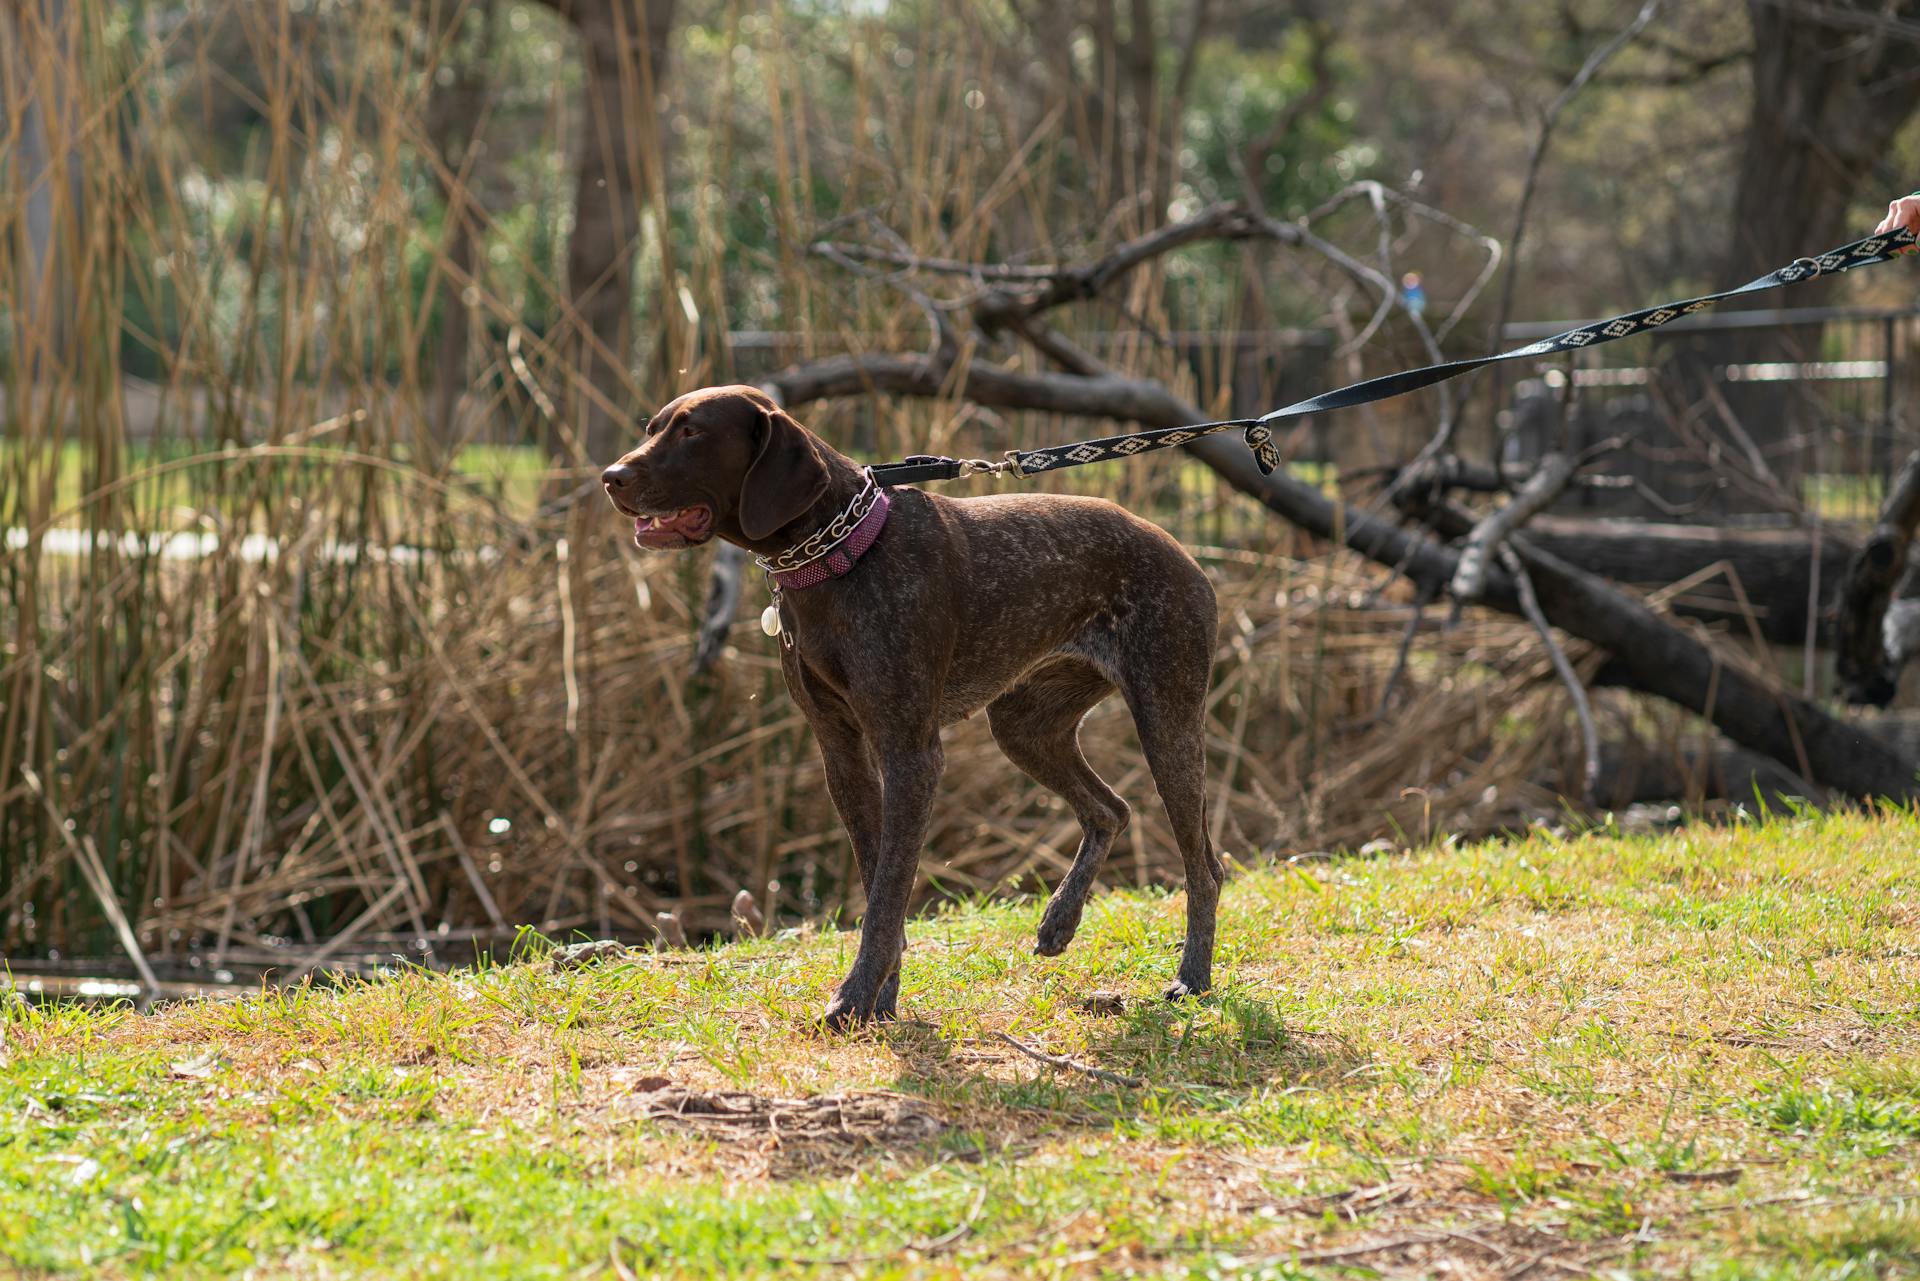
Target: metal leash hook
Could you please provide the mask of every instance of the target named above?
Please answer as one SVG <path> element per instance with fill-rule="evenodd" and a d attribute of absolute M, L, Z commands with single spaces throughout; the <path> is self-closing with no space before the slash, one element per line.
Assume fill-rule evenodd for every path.
<path fill-rule="evenodd" d="M 978 475 L 988 475 L 1024 477 L 1020 468 L 1014 451 L 1007 451 L 1002 461 L 997 462 L 984 459 L 957 459 L 959 466 L 958 478 L 965 478 Z"/>

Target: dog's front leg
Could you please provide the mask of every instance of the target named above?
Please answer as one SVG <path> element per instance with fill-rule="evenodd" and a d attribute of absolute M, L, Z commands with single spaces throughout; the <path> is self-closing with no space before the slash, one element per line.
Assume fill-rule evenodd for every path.
<path fill-rule="evenodd" d="M 882 780 L 863 733 L 845 710 L 817 704 L 808 707 L 821 753 L 828 791 L 845 828 L 856 858 L 862 888 L 871 901 L 882 842 L 883 794 Z M 872 1012 L 875 1018 L 888 1019 L 895 1014 L 898 989 L 898 960 L 895 969 L 882 984 Z"/>
<path fill-rule="evenodd" d="M 936 729 L 917 745 L 882 745 L 879 750 L 883 786 L 881 834 L 871 874 L 867 879 L 868 906 L 862 924 L 861 941 L 853 967 L 825 1011 L 825 1023 L 837 1030 L 873 1018 L 898 969 L 904 937 L 904 925 L 916 876 L 918 860 L 945 760 Z"/>

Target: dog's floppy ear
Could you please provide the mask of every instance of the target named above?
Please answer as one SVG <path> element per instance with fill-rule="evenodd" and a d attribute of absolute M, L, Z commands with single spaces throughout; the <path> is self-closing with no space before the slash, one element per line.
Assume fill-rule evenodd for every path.
<path fill-rule="evenodd" d="M 827 490 L 830 475 L 810 433 L 783 410 L 770 404 L 760 407 L 764 428 L 758 451 L 743 480 L 737 511 L 739 525 L 746 538 L 757 542 L 802 516 Z"/>

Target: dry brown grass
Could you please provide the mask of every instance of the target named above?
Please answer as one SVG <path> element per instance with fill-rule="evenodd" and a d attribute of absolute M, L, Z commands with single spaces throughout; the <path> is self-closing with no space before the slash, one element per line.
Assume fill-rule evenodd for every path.
<path fill-rule="evenodd" d="M 43 180 L 0 201 L 6 439 L 0 443 L 0 528 L 24 532 L 0 576 L 0 951 L 113 952 L 120 908 L 154 959 L 304 968 L 393 953 L 459 959 L 529 923 L 546 932 L 648 935 L 656 910 L 677 908 L 693 932 L 723 927 L 733 892 L 748 886 L 782 919 L 854 906 L 850 855 L 826 803 L 814 751 L 750 624 L 711 680 L 686 676 L 704 559 L 640 559 L 592 495 L 531 517 L 532 499 L 569 494 L 592 470 L 568 424 L 586 398 L 563 354 L 579 325 L 548 262 L 530 259 L 429 136 L 433 79 L 450 46 L 398 53 L 411 11 L 374 3 L 319 22 L 267 7 L 206 0 L 160 34 L 130 28 L 96 0 L 75 0 L 71 29 L 19 12 L 5 86 L 15 142 L 28 100 L 48 104 Z M 1219 583 L 1225 616 L 1210 724 L 1218 841 L 1238 859 L 1493 827 L 1552 807 L 1534 783 L 1555 753 L 1563 699 L 1525 629 L 1479 620 L 1422 636 L 1390 717 L 1373 718 L 1404 620 L 1375 572 L 1300 544 L 1188 466 L 1162 463 L 1050 479 L 1154 514 L 1197 549 Z M 892 209 L 914 248 L 967 259 L 991 252 L 993 217 L 1019 205 L 1039 219 L 1058 157 L 925 129 L 930 110 L 990 70 L 986 46 L 965 42 L 933 71 L 905 75 L 871 49 L 872 111 L 909 150 L 891 189 L 866 162 L 846 198 Z M 989 894 L 1054 877 L 1076 843 L 1071 815 L 1004 764 L 979 723 L 956 729 L 926 870 L 928 894 Z M 766 264 L 796 358 L 858 345 L 912 349 L 925 318 L 885 286 L 816 277 L 797 252 L 824 213 L 798 179 L 776 191 L 771 212 L 793 252 Z M 663 308 L 649 360 L 673 375 L 635 374 L 637 404 L 734 371 L 724 344 L 729 253 L 717 204 L 689 255 L 644 254 L 644 288 L 700 306 Z M 859 455 L 998 447 L 1096 432 L 1098 425 L 942 403 L 821 406 L 809 422 Z M 785 173 L 807 175 L 826 124 L 793 61 L 760 87 L 768 138 L 756 141 L 734 95 L 707 98 L 703 159 L 764 140 Z M 1140 814 L 1110 873 L 1126 884 L 1161 880 L 1177 863 L 1122 711 L 1109 706 L 1087 724 L 1088 752 Z M 1223 397 L 1151 336 L 1169 323 L 1158 272 L 1141 273 L 1115 302 L 1145 324 L 1106 356 L 1208 405 Z M 453 306 L 473 313 L 468 386 L 451 440 L 434 437 L 429 335 Z M 208 101 L 239 102 L 262 118 L 233 208 L 210 195 L 205 176 L 234 168 L 199 122 Z M 509 261 L 483 254 L 469 277 L 414 195 L 439 184 Z M 477 475 L 454 466 L 463 445 L 552 437 L 573 443 L 560 458 Z M 38 195 L 49 194 L 52 273 L 20 248 Z M 578 108 L 562 83 L 551 89 L 544 144 L 563 154 Z M 258 84 L 211 57 L 208 32 L 237 32 Z M 207 537 L 199 555 L 174 560 L 142 537 L 161 531 Z M 128 350 L 158 361 L 158 382 L 123 377 Z M 80 556 L 47 542 L 77 529 L 100 539 Z M 181 317 L 164 350 L 142 316 Z M 775 20 L 752 37 L 777 50 L 790 34 Z M 934 216 L 943 207 L 975 211 L 956 228 Z M 520 325 L 531 310 L 553 318 L 538 335 Z"/>

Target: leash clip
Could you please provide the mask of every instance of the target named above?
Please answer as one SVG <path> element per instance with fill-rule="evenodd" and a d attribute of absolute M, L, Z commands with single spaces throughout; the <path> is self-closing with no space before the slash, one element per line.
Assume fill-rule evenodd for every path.
<path fill-rule="evenodd" d="M 980 475 L 1006 475 L 1023 476 L 1014 451 L 1007 451 L 1003 459 L 998 462 L 984 459 L 958 459 L 958 478 L 964 478 Z"/>

